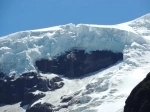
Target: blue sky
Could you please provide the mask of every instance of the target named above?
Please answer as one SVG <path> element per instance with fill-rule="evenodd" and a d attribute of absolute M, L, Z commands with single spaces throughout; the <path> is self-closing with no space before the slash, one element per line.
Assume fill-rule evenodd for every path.
<path fill-rule="evenodd" d="M 128 21 L 134 19 L 143 15 L 147 13 L 150 13 L 150 0 L 0 0 L 0 36 L 2 36 L 19 31 L 26 30 L 37 29 L 42 28 L 59 25 L 70 23 L 74 23 L 76 24 L 80 23 L 95 24 L 115 24 Z"/>

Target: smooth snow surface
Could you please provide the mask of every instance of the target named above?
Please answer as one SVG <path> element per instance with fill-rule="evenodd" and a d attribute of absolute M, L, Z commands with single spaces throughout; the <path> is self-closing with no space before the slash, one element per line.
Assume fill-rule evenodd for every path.
<path fill-rule="evenodd" d="M 101 25 L 93 25 L 83 24 L 77 25 L 71 24 L 49 28 L 29 31 L 20 32 L 3 37 L 0 38 L 0 61 L 1 71 L 8 73 L 20 73 L 31 70 L 35 70 L 34 63 L 36 59 L 44 58 L 48 58 L 50 59 L 70 49 L 75 47 L 84 49 L 88 52 L 95 50 L 110 50 L 114 52 L 123 52 L 123 61 L 104 70 L 98 71 L 94 73 L 89 74 L 85 77 L 81 79 L 71 79 L 63 78 L 65 83 L 64 87 L 55 91 L 51 92 L 47 92 L 45 97 L 34 103 L 43 102 L 48 102 L 56 106 L 61 105 L 65 105 L 60 103 L 61 96 L 65 95 L 69 95 L 73 94 L 78 91 L 82 91 L 79 94 L 74 96 L 73 100 L 79 100 L 81 103 L 75 103 L 67 108 L 59 110 L 59 112 L 123 112 L 125 101 L 128 96 L 133 88 L 146 76 L 150 69 L 150 17 L 150 13 L 133 21 L 116 25 L 107 26 Z M 51 78 L 56 74 L 42 74 L 43 76 Z M 4 107 L 0 107 L 0 112 L 4 112 L 3 110 L 7 108 L 7 106 L 2 106 Z M 17 112 L 17 111 L 10 111 L 11 112 Z M 19 112 L 24 112 L 22 111 L 18 111 Z"/>

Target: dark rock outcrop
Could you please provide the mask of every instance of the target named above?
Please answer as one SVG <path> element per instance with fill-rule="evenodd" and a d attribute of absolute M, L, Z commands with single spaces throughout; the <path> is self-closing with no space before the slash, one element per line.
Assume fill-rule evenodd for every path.
<path fill-rule="evenodd" d="M 4 99 L 2 101 L 1 98 L 0 99 L 0 103 L 11 104 L 16 103 L 22 100 L 25 92 L 30 88 L 34 87 L 36 85 L 37 81 L 37 73 L 31 72 L 29 73 L 27 73 L 23 74 L 17 78 L 13 76 L 8 76 L 4 79 L 1 79 L 0 82 L 1 83 L 0 86 L 0 97 L 1 97 Z M 34 78 L 31 78 L 32 77 Z"/>
<path fill-rule="evenodd" d="M 147 77 L 142 81 L 133 89 L 131 93 L 127 99 L 125 103 L 126 103 L 124 108 L 124 112 L 150 112 L 150 73 L 148 73 Z"/>
<path fill-rule="evenodd" d="M 61 99 L 61 103 L 68 102 L 74 97 L 70 95 L 71 96 L 62 96 Z"/>
<path fill-rule="evenodd" d="M 26 112 L 54 112 L 52 108 L 54 106 L 48 103 L 46 103 L 40 104 L 42 103 L 38 103 L 33 106 L 27 109 Z"/>
<path fill-rule="evenodd" d="M 45 96 L 42 92 L 51 91 L 61 88 L 64 84 L 62 79 L 61 78 L 56 76 L 56 77 L 49 79 L 45 77 L 40 76 L 38 73 L 32 72 L 28 72 L 30 73 L 25 73 L 21 75 L 16 77 L 12 76 L 8 76 L 2 79 L 0 79 L 0 104 L 3 103 L 7 104 L 11 104 L 16 103 L 22 101 L 21 104 L 21 106 L 32 103 L 37 100 Z M 34 94 L 33 92 L 37 91 L 36 90 L 42 91 L 38 94 Z"/>
<path fill-rule="evenodd" d="M 31 92 L 28 93 L 27 91 L 24 95 L 23 99 L 20 105 L 21 106 L 25 106 L 23 105 L 31 104 L 29 106 L 33 104 L 33 103 L 41 98 L 42 98 L 46 95 L 44 93 L 34 94 Z"/>
<path fill-rule="evenodd" d="M 78 50 L 74 49 L 76 50 L 69 51 L 61 55 L 56 57 L 51 60 L 45 59 L 38 60 L 35 62 L 35 66 L 36 66 L 38 70 L 44 73 L 45 73 L 49 72 L 63 75 L 67 77 L 72 78 L 79 77 L 89 73 L 94 72 L 107 67 L 114 64 L 119 61 L 123 59 L 123 54 L 121 53 L 114 53 L 110 51 L 93 51 L 89 53 L 87 53 L 83 50 Z"/>
<path fill-rule="evenodd" d="M 7 75 L 5 73 L 1 72 L 0 73 L 0 79 L 2 79 Z"/>

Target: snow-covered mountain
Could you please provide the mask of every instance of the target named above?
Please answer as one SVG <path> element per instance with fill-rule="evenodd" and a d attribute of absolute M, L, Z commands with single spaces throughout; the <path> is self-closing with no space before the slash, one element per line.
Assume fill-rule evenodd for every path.
<path fill-rule="evenodd" d="M 37 69 L 35 66 L 35 61 L 41 59 L 53 59 L 58 56 L 74 48 L 79 49 L 84 49 L 87 53 L 98 50 L 101 51 L 105 50 L 114 52 L 115 53 L 121 52 L 123 55 L 123 60 L 112 66 L 106 69 L 102 70 L 89 74 L 85 77 L 74 79 L 70 79 L 62 77 L 65 84 L 62 88 L 54 91 L 46 92 L 46 96 L 37 101 L 33 105 L 39 102 L 46 102 L 52 104 L 57 107 L 63 105 L 67 105 L 67 103 L 60 103 L 62 96 L 67 95 L 65 97 L 72 96 L 72 100 L 68 103 L 72 103 L 66 108 L 61 108 L 58 112 L 122 112 L 127 97 L 130 93 L 133 88 L 144 78 L 149 71 L 150 67 L 150 13 L 139 18 L 132 21 L 120 24 L 114 25 L 101 25 L 79 24 L 78 25 L 70 24 L 53 27 L 42 29 L 26 31 L 23 31 L 8 35 L 0 38 L 0 72 L 6 73 L 7 75 L 16 74 L 20 74 L 31 71 L 36 71 Z M 0 106 L 0 112 L 8 111 L 26 111 L 20 107 L 16 104 L 18 106 L 13 106 L 14 110 L 9 106 L 11 108 L 6 109 L 8 106 Z M 45 77 L 51 78 L 54 74 L 40 74 Z M 42 91 L 36 91 L 35 95 L 36 94 Z M 75 93 L 79 91 L 76 95 Z"/>
<path fill-rule="evenodd" d="M 141 25 L 140 27 L 136 26 L 136 22 L 140 23 L 142 21 L 137 20 L 132 22 L 128 24 L 123 24 L 108 26 L 96 25 L 92 25 L 78 24 L 80 25 L 69 24 L 61 26 L 52 27 L 44 29 L 18 32 L 4 37 L 0 37 L 0 67 L 1 71 L 2 71 L 9 74 L 14 73 L 21 73 L 25 71 L 35 70 L 34 64 L 35 60 L 42 58 L 46 58 L 50 59 L 57 55 L 59 55 L 62 53 L 75 47 L 84 48 L 87 52 L 97 50 L 110 50 L 114 52 L 123 52 L 125 45 L 130 45 L 133 43 L 131 42 L 136 42 L 140 44 L 144 44 L 145 40 L 142 38 L 142 34 L 140 34 L 136 32 L 140 30 L 135 31 L 135 26 L 137 29 L 142 28 L 145 32 L 144 28 L 148 28 L 147 21 L 144 19 L 139 19 L 147 22 L 146 23 L 145 27 Z"/>

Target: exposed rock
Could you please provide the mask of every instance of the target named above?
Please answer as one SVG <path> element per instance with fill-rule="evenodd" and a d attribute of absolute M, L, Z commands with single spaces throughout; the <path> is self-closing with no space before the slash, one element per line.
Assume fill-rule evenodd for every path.
<path fill-rule="evenodd" d="M 1 94 L 0 96 L 3 97 L 4 100 L 1 100 L 0 98 L 0 103 L 10 104 L 19 102 L 23 100 L 24 93 L 30 88 L 34 87 L 36 85 L 37 81 L 37 73 L 31 72 L 30 73 L 26 73 L 18 77 L 19 78 L 13 77 L 6 77 L 5 79 L 1 80 L 0 81 L 1 85 L 0 83 L 0 94 Z M 32 77 L 34 78 L 31 78 Z"/>
<path fill-rule="evenodd" d="M 77 91 L 74 93 L 70 95 L 65 95 L 61 97 L 61 103 L 65 103 L 71 101 L 72 99 L 73 98 L 79 94 L 80 94 L 81 90 Z"/>
<path fill-rule="evenodd" d="M 57 107 L 53 109 L 53 110 L 57 112 L 58 111 L 62 110 L 63 109 L 67 109 L 69 105 L 67 104 L 69 103 L 64 103 L 57 106 Z"/>
<path fill-rule="evenodd" d="M 92 83 L 87 84 L 85 89 L 86 90 L 82 92 L 82 95 L 89 94 L 90 94 L 94 92 L 103 92 L 107 90 L 108 90 L 109 83 L 108 82 L 106 77 L 101 78 L 103 77 L 99 78 L 97 78 L 97 81 Z M 102 85 L 102 83 L 103 83 L 103 84 Z"/>
<path fill-rule="evenodd" d="M 64 83 L 62 82 L 58 82 L 63 80 L 61 78 L 61 80 L 57 77 L 58 78 L 55 77 L 54 79 L 40 78 L 38 80 L 37 86 L 38 90 L 46 92 L 44 91 L 47 91 L 52 90 L 50 91 L 61 88 L 62 86 L 63 88 Z"/>
<path fill-rule="evenodd" d="M 0 79 L 2 79 L 7 75 L 5 73 L 1 72 L 0 73 Z"/>
<path fill-rule="evenodd" d="M 6 84 L 5 80 L 0 79 L 0 104 L 6 102 L 6 92 L 7 94 Z"/>
<path fill-rule="evenodd" d="M 35 94 L 28 92 L 27 91 L 24 95 L 23 100 L 20 105 L 23 106 L 29 104 L 30 104 L 29 107 L 31 105 L 36 101 L 45 96 L 45 94 L 43 93 Z"/>
<path fill-rule="evenodd" d="M 44 73 L 45 73 L 49 72 L 63 75 L 70 78 L 79 77 L 89 73 L 94 72 L 103 68 L 105 68 L 109 66 L 114 64 L 120 60 L 124 59 L 122 53 L 114 53 L 110 51 L 93 51 L 89 53 L 87 53 L 83 50 L 79 50 L 73 49 L 75 50 L 69 51 L 61 55 L 56 57 L 51 60 L 45 59 L 37 60 L 35 63 L 36 66 L 38 70 Z"/>
<path fill-rule="evenodd" d="M 80 91 L 76 91 L 75 93 L 69 95 L 65 95 L 60 98 L 60 100 L 61 100 L 59 105 L 56 107 L 55 107 L 54 111 L 58 111 L 64 109 L 65 109 L 74 104 L 76 104 L 80 103 L 79 100 L 79 96 L 77 99 L 77 95 L 79 95 L 81 91 L 80 89 Z M 77 101 L 79 102 L 76 102 Z M 69 110 L 69 112 L 70 112 L 70 111 Z"/>
<path fill-rule="evenodd" d="M 62 99 L 61 102 L 68 102 L 69 101 L 74 97 L 70 95 L 71 96 L 64 96 L 60 98 Z"/>
<path fill-rule="evenodd" d="M 52 108 L 54 106 L 48 103 L 46 103 L 40 104 L 42 103 L 38 103 L 33 106 L 27 109 L 26 112 L 54 112 Z"/>
<path fill-rule="evenodd" d="M 150 73 L 149 73 L 146 78 L 142 81 L 133 89 L 131 93 L 127 99 L 125 103 L 126 103 L 124 108 L 124 112 L 150 112 Z"/>
<path fill-rule="evenodd" d="M 22 101 L 21 104 L 21 106 L 32 103 L 37 100 L 45 96 L 46 95 L 41 93 L 43 92 L 50 91 L 58 89 L 62 87 L 63 87 L 64 83 L 63 83 L 61 78 L 60 77 L 56 77 L 49 79 L 45 77 L 40 76 L 38 73 L 32 72 L 28 72 L 16 77 L 12 76 L 8 76 L 3 79 L 0 79 L 0 103 L 11 104 L 16 103 Z M 32 93 L 38 90 L 42 92 L 38 94 L 36 94 Z"/>

